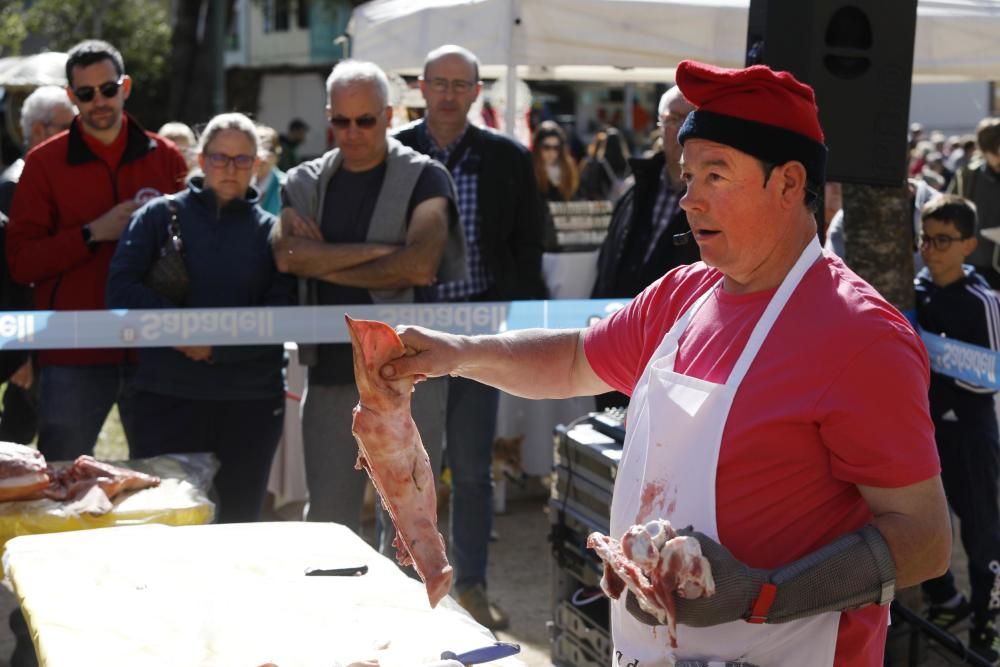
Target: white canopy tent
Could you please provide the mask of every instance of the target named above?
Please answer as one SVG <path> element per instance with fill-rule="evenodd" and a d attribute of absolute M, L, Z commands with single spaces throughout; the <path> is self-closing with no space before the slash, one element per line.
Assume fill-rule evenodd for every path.
<path fill-rule="evenodd" d="M 485 66 L 483 75 L 492 78 L 505 71 L 511 100 L 517 78 L 612 81 L 672 81 L 674 66 L 686 57 L 726 66 L 743 65 L 750 0 L 373 0 L 355 8 L 349 28 L 352 57 L 378 62 L 383 68 L 407 73 L 418 72 L 427 51 L 445 43 L 458 43 L 475 52 Z M 1000 0 L 919 0 L 914 55 L 914 81 L 1000 80 Z"/>

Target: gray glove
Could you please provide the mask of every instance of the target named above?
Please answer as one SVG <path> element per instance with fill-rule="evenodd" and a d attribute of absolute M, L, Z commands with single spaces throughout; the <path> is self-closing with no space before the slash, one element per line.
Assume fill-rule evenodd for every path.
<path fill-rule="evenodd" d="M 751 568 L 735 558 L 728 549 L 705 535 L 688 527 L 677 531 L 678 536 L 690 536 L 696 538 L 701 546 L 702 554 L 709 560 L 716 589 L 714 596 L 688 600 L 675 595 L 677 623 L 695 627 L 708 627 L 749 617 L 752 604 L 760 592 L 762 584 L 768 582 L 768 570 Z M 625 607 L 638 620 L 649 625 L 660 625 L 656 618 L 641 609 L 635 596 L 629 590 Z"/>
<path fill-rule="evenodd" d="M 869 524 L 857 532 L 846 535 L 791 564 L 772 570 L 754 569 L 737 560 L 726 548 L 705 535 L 690 528 L 679 530 L 677 534 L 695 537 L 699 542 L 704 556 L 709 560 L 717 591 L 712 597 L 689 600 L 676 596 L 676 622 L 695 627 L 705 627 L 742 619 L 758 622 L 782 623 L 829 611 L 842 611 L 873 604 L 888 605 L 894 597 L 895 567 L 888 545 L 878 530 Z M 655 618 L 641 610 L 635 597 L 629 592 L 625 606 L 637 620 L 650 625 L 658 624 Z"/>

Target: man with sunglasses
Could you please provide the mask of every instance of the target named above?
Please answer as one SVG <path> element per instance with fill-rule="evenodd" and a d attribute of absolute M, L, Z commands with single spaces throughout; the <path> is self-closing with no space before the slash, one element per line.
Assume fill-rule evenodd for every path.
<path fill-rule="evenodd" d="M 112 254 L 132 212 L 141 204 L 134 199 L 140 190 L 173 193 L 182 187 L 188 170 L 183 156 L 171 143 L 147 131 L 123 110 L 132 87 L 119 51 L 101 40 L 87 40 L 70 49 L 65 68 L 67 82 L 66 93 L 79 112 L 68 129 L 29 151 L 13 201 L 7 238 L 7 255 L 12 275 L 17 282 L 34 284 L 34 304 L 38 310 L 105 310 L 105 285 Z M 127 438 L 131 429 L 131 412 L 127 385 L 134 366 L 134 353 L 121 349 L 39 351 L 39 450 L 50 460 L 71 460 L 92 450 L 109 410 L 117 402 Z"/>
<path fill-rule="evenodd" d="M 310 305 L 351 305 L 379 303 L 407 303 L 427 299 L 426 288 L 438 280 L 453 280 L 464 275 L 464 243 L 455 208 L 454 186 L 442 165 L 386 136 L 393 113 L 386 74 L 372 62 L 343 61 L 334 68 L 327 81 L 327 113 L 337 146 L 320 157 L 303 163 L 289 171 L 283 191 L 282 225 L 276 227 L 273 249 L 278 269 L 299 276 L 301 301 Z M 309 500 L 305 518 L 311 521 L 335 521 L 360 532 L 366 474 L 356 469 L 357 447 L 351 433 L 352 410 L 357 401 L 351 344 L 300 345 L 299 361 L 310 367 L 302 412 L 303 440 Z M 413 414 L 435 471 L 439 469 L 443 436 L 443 381 L 421 383 L 413 396 Z M 392 526 L 385 526 L 381 541 L 382 552 L 392 553 Z"/>
<path fill-rule="evenodd" d="M 394 135 L 403 143 L 446 164 L 457 186 L 459 210 L 468 246 L 468 278 L 437 286 L 437 301 L 500 301 L 544 298 L 546 291 L 540 267 L 543 248 L 544 209 L 537 187 L 530 155 L 522 145 L 498 133 L 469 124 L 469 111 L 482 89 L 477 56 L 460 46 L 445 45 L 428 53 L 419 86 L 426 102 L 426 117 L 403 128 Z M 495 388 L 463 378 L 449 378 L 447 408 L 447 458 L 452 477 L 451 541 L 457 599 L 479 623 L 493 630 L 506 628 L 509 618 L 486 597 L 486 574 L 492 518 L 492 450 L 499 393 Z"/>

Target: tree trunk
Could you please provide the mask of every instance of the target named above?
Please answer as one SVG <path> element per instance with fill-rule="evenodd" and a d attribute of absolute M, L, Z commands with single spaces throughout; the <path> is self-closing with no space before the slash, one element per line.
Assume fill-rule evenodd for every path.
<path fill-rule="evenodd" d="M 224 81 L 216 81 L 220 68 L 214 66 L 216 56 L 221 57 L 222 35 L 210 29 L 213 14 L 225 10 L 224 3 L 205 0 L 180 0 L 173 5 L 176 13 L 171 41 L 170 68 L 170 90 L 169 115 L 171 120 L 181 121 L 190 125 L 205 124 L 217 111 L 217 90 L 224 86 Z M 208 12 L 207 18 L 201 15 L 206 8 Z M 201 31 L 198 24 L 203 24 Z"/>
<path fill-rule="evenodd" d="M 913 220 L 906 187 L 886 187 L 845 184 L 843 188 L 845 246 L 845 262 L 898 309 L 904 312 L 912 311 L 915 306 L 913 286 L 914 271 L 913 256 Z"/>

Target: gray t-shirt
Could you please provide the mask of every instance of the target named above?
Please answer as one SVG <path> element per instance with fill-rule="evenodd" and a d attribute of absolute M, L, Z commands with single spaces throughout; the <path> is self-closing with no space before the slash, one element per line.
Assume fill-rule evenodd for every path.
<path fill-rule="evenodd" d="M 386 162 L 366 172 L 353 172 L 342 169 L 337 170 L 329 181 L 320 218 L 324 240 L 330 243 L 365 243 L 371 220 L 386 173 Z M 310 384 L 341 384 L 354 382 L 352 354 L 350 344 L 326 344 L 318 346 L 318 363 L 310 369 Z M 417 205 L 431 198 L 445 197 L 453 203 L 448 207 L 453 217 L 455 206 L 447 172 L 438 163 L 428 163 L 422 171 L 408 203 L 407 221 Z M 325 305 L 352 305 L 373 303 L 368 290 L 340 285 L 318 280 L 318 304 Z"/>

